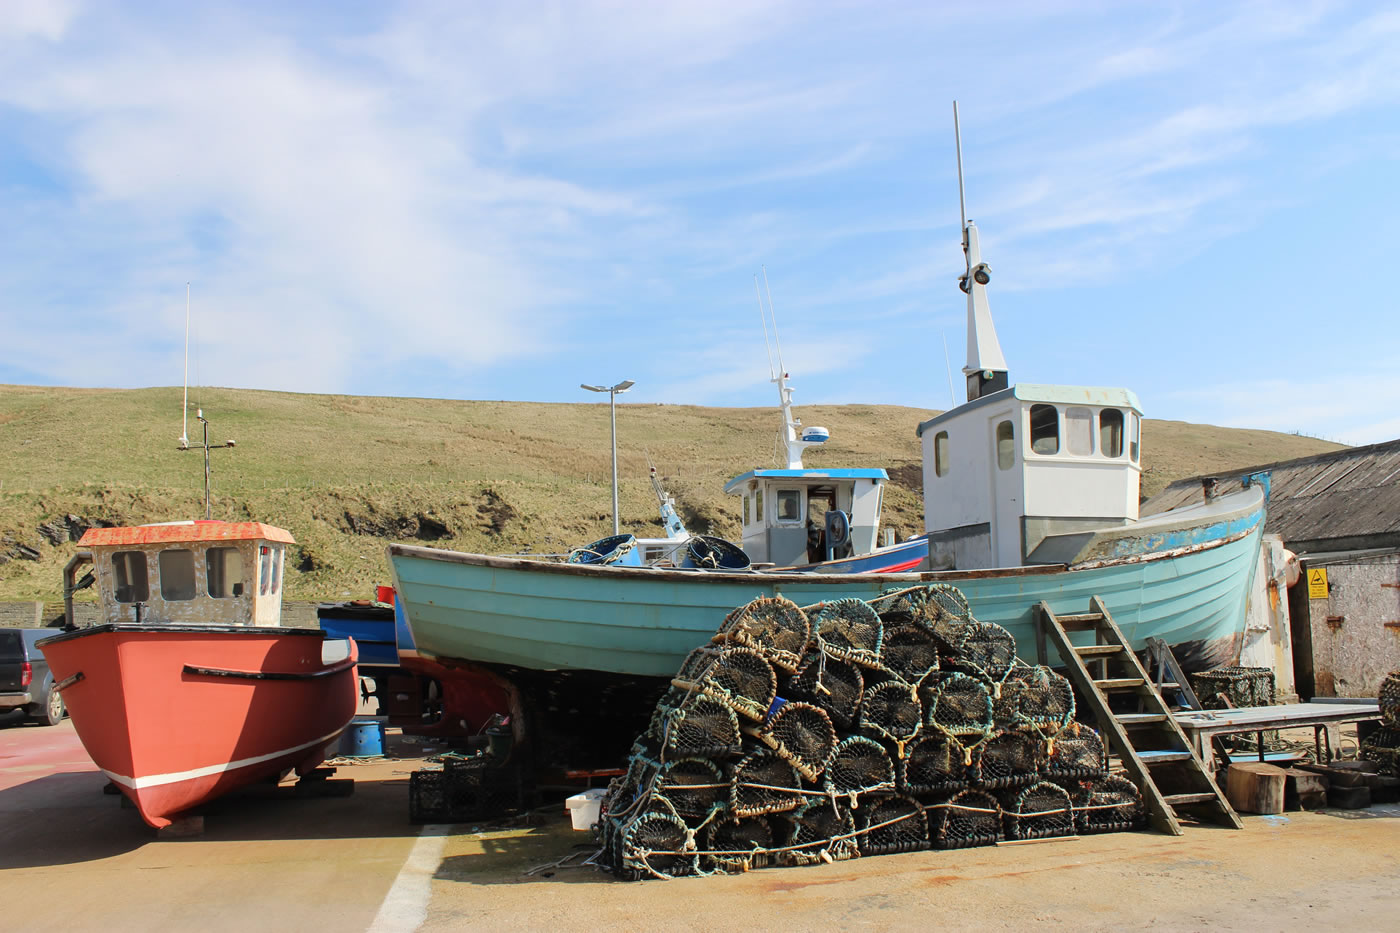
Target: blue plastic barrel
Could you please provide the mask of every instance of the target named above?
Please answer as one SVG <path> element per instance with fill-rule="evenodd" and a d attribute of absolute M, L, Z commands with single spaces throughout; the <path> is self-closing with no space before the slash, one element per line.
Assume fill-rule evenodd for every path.
<path fill-rule="evenodd" d="M 384 724 L 376 720 L 352 720 L 343 735 L 340 744 L 340 755 L 347 757 L 368 757 L 379 756 L 384 753 Z"/>

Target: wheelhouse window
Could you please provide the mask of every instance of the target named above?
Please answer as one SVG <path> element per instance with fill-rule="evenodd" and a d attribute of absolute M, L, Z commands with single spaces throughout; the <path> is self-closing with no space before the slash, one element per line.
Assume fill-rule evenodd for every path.
<path fill-rule="evenodd" d="M 196 583 L 194 552 L 187 549 L 167 549 L 159 552 L 158 556 L 161 596 L 165 601 L 186 601 L 194 598 L 197 590 Z"/>
<path fill-rule="evenodd" d="M 217 598 L 235 598 L 243 595 L 245 587 L 242 555 L 236 547 L 209 547 L 206 552 L 207 584 L 209 596 Z"/>
<path fill-rule="evenodd" d="M 742 498 L 742 521 L 745 526 L 750 525 L 750 496 L 746 494 Z"/>
<path fill-rule="evenodd" d="M 996 446 L 998 469 L 1005 470 L 1012 468 L 1015 462 L 1015 449 L 1014 426 L 1012 421 L 1006 420 L 998 424 L 996 430 Z"/>
<path fill-rule="evenodd" d="M 1058 409 L 1052 405 L 1037 404 L 1030 407 L 1030 440 L 1032 453 L 1043 455 L 1053 455 L 1058 453 L 1060 445 L 1059 436 Z"/>
<path fill-rule="evenodd" d="M 138 551 L 120 551 L 112 554 L 111 558 L 114 576 L 114 593 L 116 601 L 124 603 L 143 602 L 149 600 L 149 587 L 146 554 Z"/>
<path fill-rule="evenodd" d="M 1129 446 L 1131 459 L 1134 463 L 1138 462 L 1140 453 L 1140 417 L 1135 413 L 1131 415 L 1130 442 Z"/>
<path fill-rule="evenodd" d="M 1076 456 L 1090 456 L 1093 452 L 1093 411 L 1085 407 L 1069 407 L 1065 413 L 1065 429 L 1068 452 Z"/>
<path fill-rule="evenodd" d="M 943 431 L 936 434 L 934 440 L 934 462 L 936 476 L 941 477 L 948 474 L 950 467 L 949 436 L 947 431 Z"/>
<path fill-rule="evenodd" d="M 801 521 L 801 490 L 777 490 L 777 521 Z"/>
<path fill-rule="evenodd" d="M 1123 411 L 1116 409 L 1103 409 L 1099 415 L 1099 449 L 1104 456 L 1114 458 L 1122 457 L 1123 452 L 1123 432 L 1124 426 Z"/>
<path fill-rule="evenodd" d="M 270 591 L 273 595 L 279 593 L 282 575 L 284 555 L 284 548 L 278 547 L 273 549 L 273 576 Z"/>
<path fill-rule="evenodd" d="M 272 548 L 266 545 L 260 545 L 258 549 L 258 593 L 265 595 L 272 593 L 272 565 L 277 556 L 273 554 Z"/>
<path fill-rule="evenodd" d="M 763 489 L 757 489 L 754 494 L 755 510 L 754 518 L 755 522 L 760 523 L 763 521 Z"/>

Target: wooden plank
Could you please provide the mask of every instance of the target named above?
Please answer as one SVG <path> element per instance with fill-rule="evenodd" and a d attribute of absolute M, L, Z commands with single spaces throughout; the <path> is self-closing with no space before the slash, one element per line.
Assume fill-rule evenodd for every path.
<path fill-rule="evenodd" d="M 1169 716 L 1165 713 L 1152 712 L 1145 713 L 1117 714 L 1115 718 L 1122 724 L 1130 726 L 1149 725 L 1168 722 Z"/>
<path fill-rule="evenodd" d="M 1092 681 L 1099 690 L 1118 690 L 1131 689 L 1139 687 L 1144 687 L 1147 685 L 1146 681 L 1140 678 L 1132 677 L 1126 678 L 1114 678 Z"/>
<path fill-rule="evenodd" d="M 1148 765 L 1192 760 L 1192 753 L 1188 751 L 1163 750 L 1161 751 L 1138 751 L 1139 757 Z"/>

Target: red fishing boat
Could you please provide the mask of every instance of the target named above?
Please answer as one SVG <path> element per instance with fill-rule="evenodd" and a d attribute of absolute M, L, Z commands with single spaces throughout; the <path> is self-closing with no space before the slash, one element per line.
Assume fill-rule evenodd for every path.
<path fill-rule="evenodd" d="M 40 641 L 79 737 L 91 757 L 153 827 L 163 827 L 186 811 L 241 786 L 296 771 L 303 775 L 318 765 L 351 720 L 357 705 L 357 650 L 352 640 L 329 638 L 318 629 L 280 628 L 284 546 L 295 542 L 287 531 L 257 522 L 201 521 L 89 530 L 79 543 L 90 552 L 105 622 Z M 64 589 L 71 596 L 72 563 Z"/>

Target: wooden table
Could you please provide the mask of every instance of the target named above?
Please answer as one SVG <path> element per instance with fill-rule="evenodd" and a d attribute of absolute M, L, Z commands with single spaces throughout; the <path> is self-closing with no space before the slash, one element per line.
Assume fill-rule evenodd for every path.
<path fill-rule="evenodd" d="M 1255 732 L 1259 738 L 1260 760 L 1264 760 L 1263 733 L 1270 730 L 1309 727 L 1313 727 L 1317 762 L 1324 763 L 1336 756 L 1340 725 L 1380 719 L 1378 703 L 1358 700 L 1354 702 L 1316 702 L 1224 710 L 1180 711 L 1172 714 L 1209 772 L 1214 769 L 1214 752 L 1211 740 L 1215 736 Z"/>

